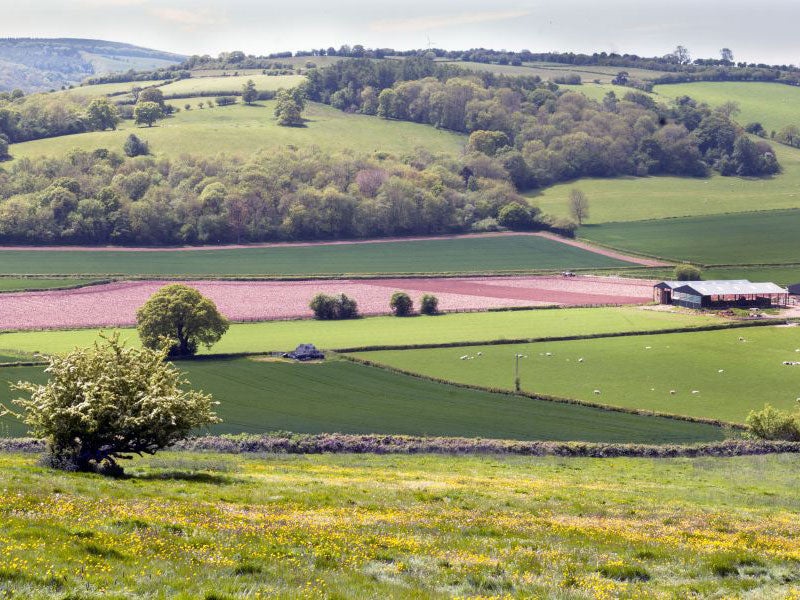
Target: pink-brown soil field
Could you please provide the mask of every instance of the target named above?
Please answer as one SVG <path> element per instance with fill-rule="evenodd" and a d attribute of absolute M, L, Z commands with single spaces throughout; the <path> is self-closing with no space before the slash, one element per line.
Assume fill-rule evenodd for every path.
<path fill-rule="evenodd" d="M 389 314 L 389 299 L 394 291 L 406 291 L 417 304 L 424 293 L 438 296 L 440 309 L 444 311 L 477 310 L 492 308 L 549 305 L 635 304 L 650 301 L 653 281 L 608 277 L 578 276 L 573 277 L 492 277 L 293 281 L 191 281 L 187 283 L 215 301 L 221 312 L 233 321 L 259 321 L 311 317 L 308 305 L 312 297 L 319 292 L 333 295 L 343 293 L 356 299 L 363 315 Z M 68 290 L 0 294 L 0 329 L 36 329 L 134 325 L 136 310 L 157 290 L 170 281 L 135 281 L 114 283 Z"/>

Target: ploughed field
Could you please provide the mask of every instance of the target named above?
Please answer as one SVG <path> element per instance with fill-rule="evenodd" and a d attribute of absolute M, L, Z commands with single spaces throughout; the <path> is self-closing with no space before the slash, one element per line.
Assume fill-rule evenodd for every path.
<path fill-rule="evenodd" d="M 311 342 L 324 349 L 341 349 L 359 347 L 396 346 L 514 340 L 623 332 L 651 331 L 718 324 L 724 321 L 713 316 L 655 311 L 629 307 L 588 308 L 461 313 L 401 318 L 386 316 L 344 321 L 299 320 L 233 324 L 227 333 L 210 351 L 218 353 L 289 351 L 298 344 Z M 0 333 L 0 354 L 9 355 L 39 353 L 51 354 L 68 352 L 75 347 L 92 345 L 99 332 L 96 328 L 75 330 L 24 331 Z M 115 329 L 130 344 L 138 344 L 138 337 L 134 329 Z M 207 353 L 206 347 L 200 347 L 200 353 Z"/>
<path fill-rule="evenodd" d="M 209 393 L 220 403 L 217 410 L 224 423 L 210 427 L 210 433 L 265 433 L 270 431 L 363 433 L 498 438 L 522 440 L 573 440 L 626 443 L 696 443 L 723 439 L 726 432 L 715 426 L 663 418 L 616 413 L 588 407 L 460 388 L 393 373 L 383 369 L 334 360 L 318 364 L 299 364 L 264 358 L 240 358 L 178 362 L 177 366 L 185 371 L 193 387 Z M 0 403 L 7 404 L 14 395 L 6 382 L 20 380 L 45 381 L 44 367 L 0 367 Z M 0 417 L 0 437 L 25 435 L 26 427 L 11 417 Z"/>
<path fill-rule="evenodd" d="M 514 386 L 513 362 L 515 354 L 520 354 L 519 367 L 522 389 L 529 392 L 614 406 L 743 423 L 751 410 L 760 410 L 766 402 L 783 410 L 795 410 L 800 392 L 800 366 L 783 363 L 800 362 L 800 327 L 770 326 L 709 331 L 507 345 L 365 352 L 353 356 L 406 371 L 454 382 L 511 390 Z"/>
<path fill-rule="evenodd" d="M 208 250 L 196 249 L 127 251 L 106 249 L 0 249 L 0 274 L 83 274 L 217 276 L 231 275 L 296 276 L 355 274 L 452 273 L 471 273 L 592 268 L 607 269 L 634 266 L 628 262 L 540 236 L 520 234 L 412 240 L 376 241 L 361 243 L 307 244 L 278 245 L 269 247 L 234 247 Z"/>
<path fill-rule="evenodd" d="M 237 321 L 259 321 L 313 316 L 308 304 L 317 293 L 335 295 L 344 293 L 356 300 L 361 314 L 385 314 L 390 312 L 389 301 L 394 291 L 405 291 L 411 295 L 418 307 L 422 294 L 435 294 L 439 300 L 439 309 L 445 311 L 519 307 L 542 305 L 634 304 L 647 302 L 652 296 L 652 281 L 611 277 L 577 277 L 444 278 L 280 281 L 191 281 L 186 283 L 214 301 L 227 318 Z M 68 290 L 10 293 L 0 296 L 0 329 L 40 329 L 135 325 L 137 309 L 154 293 L 170 281 L 127 281 Z"/>
<path fill-rule="evenodd" d="M 797 477 L 800 461 L 796 455 L 664 460 L 405 455 L 250 456 L 169 452 L 127 465 L 131 479 L 112 480 L 84 474 L 57 473 L 37 467 L 34 454 L 0 454 L 4 479 L 0 494 L 0 555 L 5 588 L 18 597 L 47 598 L 69 596 L 159 598 L 168 590 L 186 598 L 282 597 L 340 597 L 421 598 L 498 596 L 602 598 L 725 597 L 793 598 L 800 592 Z"/>

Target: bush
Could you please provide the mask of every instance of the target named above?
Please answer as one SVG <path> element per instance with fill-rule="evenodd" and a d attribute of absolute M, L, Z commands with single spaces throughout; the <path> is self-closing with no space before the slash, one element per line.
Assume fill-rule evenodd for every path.
<path fill-rule="evenodd" d="M 421 298 L 420 307 L 420 313 L 426 315 L 434 315 L 438 314 L 438 298 L 435 296 L 426 294 Z"/>
<path fill-rule="evenodd" d="M 231 96 L 221 96 L 216 98 L 216 104 L 219 106 L 226 106 L 236 104 L 236 98 Z"/>
<path fill-rule="evenodd" d="M 767 403 L 761 411 L 751 411 L 746 420 L 747 425 L 753 435 L 761 439 L 772 440 L 800 441 L 800 413 L 792 414 L 775 408 Z"/>
<path fill-rule="evenodd" d="M 395 315 L 400 317 L 412 314 L 413 310 L 413 301 L 407 293 L 397 291 L 393 294 L 389 303 Z"/>
<path fill-rule="evenodd" d="M 340 320 L 358 318 L 357 302 L 353 299 L 343 294 L 338 297 L 330 296 L 325 294 L 319 293 L 310 302 L 309 307 L 313 312 L 316 319 L 323 320 Z"/>
<path fill-rule="evenodd" d="M 501 226 L 514 230 L 531 230 L 534 226 L 534 216 L 530 208 L 523 205 L 517 202 L 511 202 L 501 208 L 498 214 L 498 221 Z"/>
<path fill-rule="evenodd" d="M 220 421 L 212 410 L 212 398 L 208 395 L 186 389 L 188 383 L 177 368 L 165 361 L 167 349 L 159 350 L 128 348 L 115 335 L 94 344 L 92 348 L 76 349 L 67 355 L 50 357 L 47 370 L 49 381 L 43 385 L 27 382 L 17 383 L 14 389 L 30 394 L 30 398 L 14 400 L 26 414 L 17 416 L 30 426 L 32 435 L 47 439 L 48 453 L 41 464 L 64 470 L 96 472 L 109 475 L 121 475 L 123 470 L 116 464 L 118 459 L 130 458 L 129 454 L 151 454 L 185 438 L 195 429 Z"/>
<path fill-rule="evenodd" d="M 638 581 L 648 581 L 650 576 L 646 569 L 637 565 L 631 565 L 620 562 L 615 562 L 604 565 L 597 570 L 603 577 L 620 581 L 627 581 L 631 582 Z"/>
<path fill-rule="evenodd" d="M 674 270 L 674 279 L 678 281 L 699 281 L 702 277 L 702 271 L 696 266 L 689 264 L 682 264 L 676 266 Z"/>
<path fill-rule="evenodd" d="M 147 142 L 143 141 L 134 134 L 130 134 L 123 145 L 123 149 L 126 155 L 132 158 L 137 156 L 141 156 L 149 154 L 149 146 Z"/>

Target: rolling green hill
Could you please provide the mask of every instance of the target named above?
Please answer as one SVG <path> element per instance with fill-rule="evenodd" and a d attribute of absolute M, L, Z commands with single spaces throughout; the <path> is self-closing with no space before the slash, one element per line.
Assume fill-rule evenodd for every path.
<path fill-rule="evenodd" d="M 273 114 L 274 101 L 262 102 L 252 106 L 238 105 L 199 110 L 196 106 L 199 100 L 192 99 L 193 109 L 160 121 L 151 128 L 134 126 L 131 121 L 124 121 L 117 131 L 94 132 L 32 141 L 13 145 L 10 152 L 14 158 L 61 155 L 73 148 L 88 150 L 107 148 L 120 151 L 127 136 L 132 132 L 150 143 L 153 154 L 176 156 L 187 152 L 214 155 L 222 152 L 232 155 L 247 156 L 260 149 L 268 149 L 292 144 L 298 146 L 316 145 L 325 150 L 338 150 L 348 148 L 367 153 L 379 151 L 401 154 L 422 145 L 433 153 L 443 152 L 454 153 L 460 152 L 466 140 L 464 136 L 409 122 L 389 121 L 366 115 L 349 114 L 321 104 L 309 104 L 303 115 L 307 120 L 305 128 L 279 127 Z"/>
<path fill-rule="evenodd" d="M 272 76 L 260 74 L 246 75 L 219 77 L 195 77 L 179 80 L 161 87 L 162 93 L 167 97 L 174 97 L 191 96 L 197 94 L 223 94 L 241 93 L 243 85 L 250 79 L 254 82 L 258 91 L 273 91 L 283 88 L 290 88 L 295 87 L 304 81 L 305 77 L 298 75 L 288 75 Z"/>
<path fill-rule="evenodd" d="M 582 190 L 590 201 L 590 215 L 586 222 L 591 224 L 642 220 L 793 208 L 800 208 L 800 151 L 774 142 L 773 146 L 784 171 L 773 178 L 753 179 L 715 175 L 708 178 L 659 177 L 593 178 L 561 184 L 527 195 L 546 213 L 567 217 L 569 213 L 568 201 L 570 190 L 574 188 Z"/>
<path fill-rule="evenodd" d="M 121 43 L 97 40 L 70 38 L 51 39 L 45 38 L 0 38 L 0 91 L 19 88 L 26 92 L 43 91 L 60 88 L 65 85 L 77 84 L 89 76 L 132 70 L 144 70 L 174 65 L 183 60 L 184 56 Z"/>
<path fill-rule="evenodd" d="M 401 154 L 422 145 L 432 152 L 460 152 L 466 141 L 466 137 L 416 123 L 389 121 L 365 115 L 349 114 L 322 104 L 310 104 L 303 114 L 307 121 L 305 127 L 279 127 L 273 114 L 275 101 L 262 102 L 252 106 L 238 105 L 199 110 L 193 98 L 194 109 L 181 112 L 150 127 L 137 127 L 130 121 L 124 121 L 116 131 L 100 131 L 14 144 L 11 148 L 11 155 L 16 159 L 28 157 L 61 155 L 73 148 L 92 150 L 99 148 L 109 148 L 121 151 L 123 143 L 131 132 L 150 143 L 150 149 L 156 155 L 179 156 L 188 152 L 213 156 L 219 152 L 246 157 L 261 149 L 268 149 L 291 144 L 298 146 L 315 145 L 328 150 L 352 149 L 363 152 L 383 151 Z"/>

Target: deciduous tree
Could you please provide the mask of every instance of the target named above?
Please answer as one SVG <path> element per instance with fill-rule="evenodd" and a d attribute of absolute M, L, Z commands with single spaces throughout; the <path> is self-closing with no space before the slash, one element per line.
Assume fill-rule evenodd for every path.
<path fill-rule="evenodd" d="M 87 122 L 92 129 L 101 131 L 109 129 L 115 130 L 120 120 L 119 111 L 106 97 L 93 99 L 87 108 L 86 114 Z"/>
<path fill-rule="evenodd" d="M 169 355 L 174 356 L 188 356 L 196 353 L 199 343 L 209 347 L 218 341 L 228 329 L 229 323 L 219 312 L 214 302 L 203 296 L 195 289 L 182 284 L 172 284 L 162 288 L 152 296 L 137 312 L 137 329 L 143 344 L 149 348 L 158 348 L 165 344 L 169 344 Z"/>
<path fill-rule="evenodd" d="M 146 124 L 149 128 L 159 119 L 163 118 L 164 114 L 161 107 L 156 102 L 138 102 L 134 109 L 134 117 L 136 124 Z"/>
<path fill-rule="evenodd" d="M 588 199 L 584 193 L 580 190 L 574 188 L 570 190 L 569 199 L 569 207 L 570 213 L 574 220 L 580 225 L 582 225 L 584 221 L 589 215 L 589 204 Z"/>

